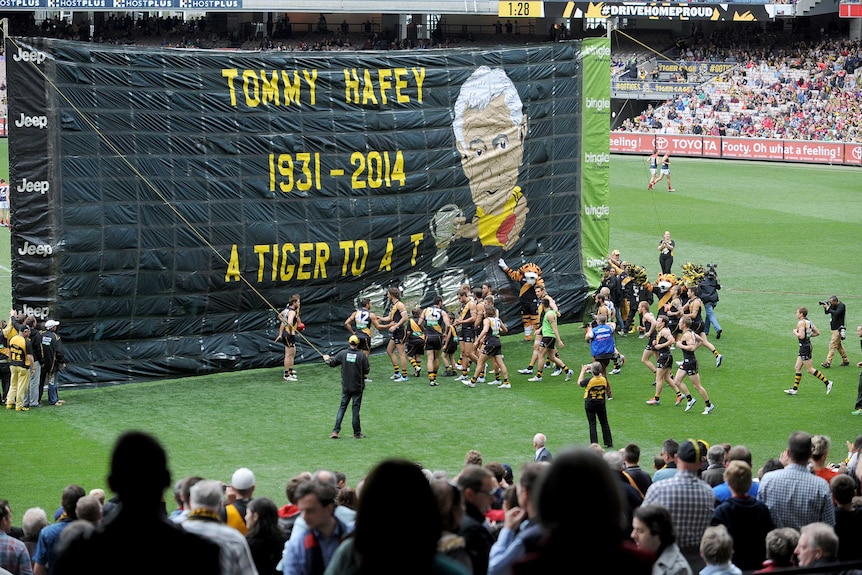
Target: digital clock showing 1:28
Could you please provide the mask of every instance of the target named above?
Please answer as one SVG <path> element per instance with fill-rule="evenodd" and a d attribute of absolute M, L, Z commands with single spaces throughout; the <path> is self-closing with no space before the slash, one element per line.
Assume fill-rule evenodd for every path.
<path fill-rule="evenodd" d="M 544 17 L 544 1 L 500 1 L 498 4 L 498 16 L 508 18 L 539 18 Z"/>

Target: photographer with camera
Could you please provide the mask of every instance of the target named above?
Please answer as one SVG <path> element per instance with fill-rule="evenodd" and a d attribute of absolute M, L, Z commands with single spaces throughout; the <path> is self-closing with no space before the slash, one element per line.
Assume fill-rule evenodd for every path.
<path fill-rule="evenodd" d="M 711 327 L 715 329 L 716 339 L 720 339 L 722 333 L 722 329 L 715 315 L 714 309 L 719 301 L 718 290 L 722 289 L 717 277 L 716 263 L 708 263 L 707 270 L 703 278 L 698 284 L 698 292 L 704 307 L 705 317 L 705 322 L 704 331 L 708 335 Z"/>
<path fill-rule="evenodd" d="M 836 351 L 840 354 L 843 360 L 841 366 L 845 367 L 850 365 L 849 359 L 842 342 L 845 338 L 845 304 L 839 301 L 838 297 L 834 295 L 825 301 L 818 301 L 819 305 L 823 306 L 825 314 L 830 315 L 830 321 L 831 337 L 826 361 L 821 364 L 823 368 L 830 368 L 834 356 Z"/>

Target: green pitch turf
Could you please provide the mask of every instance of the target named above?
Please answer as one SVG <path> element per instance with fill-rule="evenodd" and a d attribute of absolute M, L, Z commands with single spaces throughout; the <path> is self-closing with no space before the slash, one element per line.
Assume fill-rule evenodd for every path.
<path fill-rule="evenodd" d="M 862 202 L 858 168 L 675 159 L 673 165 L 674 193 L 646 190 L 648 175 L 644 158 L 613 156 L 611 166 L 611 249 L 621 249 L 623 259 L 644 265 L 652 280 L 658 271 L 658 239 L 668 229 L 677 243 L 674 272 L 685 262 L 716 263 L 723 289 L 717 312 L 725 332 L 716 343 L 725 360 L 717 370 L 708 350 L 698 351 L 703 382 L 717 408 L 705 417 L 701 398 L 690 413 L 674 407 L 670 391 L 659 408 L 643 403 L 652 396 L 651 375 L 639 362 L 645 341 L 633 336 L 618 339 L 618 346 L 628 359 L 621 375 L 611 376 L 614 398 L 608 409 L 616 448 L 635 441 L 642 447 L 642 465 L 648 469 L 664 438 L 701 438 L 713 443 L 745 444 L 753 450 L 755 468 L 784 449 L 788 434 L 797 429 L 829 435 L 833 441 L 832 461 L 845 457 L 844 443 L 862 431 L 862 417 L 851 417 L 859 375 L 855 363 L 862 358 L 854 327 L 862 321 L 858 276 L 862 261 L 857 242 L 862 230 Z M 548 436 L 551 452 L 588 441 L 581 388 L 558 377 L 534 384 L 514 372 L 527 364 L 530 348 L 519 334 L 504 339 L 505 358 L 511 373 L 512 389 L 503 391 L 482 383 L 472 390 L 449 378 L 433 389 L 424 378 L 397 385 L 388 380 L 392 368 L 385 355 L 372 356 L 372 375 L 361 410 L 366 440 L 329 439 L 340 394 L 339 372 L 318 362 L 298 365 L 299 382 L 282 382 L 280 368 L 118 386 L 94 390 L 60 390 L 67 405 L 21 413 L 0 412 L 0 436 L 5 454 L 1 497 L 9 498 L 18 519 L 30 505 L 55 510 L 64 485 L 77 482 L 86 488 L 104 487 L 110 446 L 121 431 L 134 428 L 154 432 L 168 448 L 174 479 L 193 473 L 227 481 L 238 466 L 252 467 L 258 478 L 257 494 L 283 504 L 285 481 L 300 471 L 327 468 L 344 471 L 352 486 L 379 460 L 392 455 L 410 458 L 429 468 L 458 472 L 467 449 L 480 449 L 486 461 L 502 461 L 517 467 L 533 457 L 531 438 L 539 430 Z M 826 370 L 836 385 L 828 397 L 822 383 L 805 374 L 798 397 L 787 396 L 781 391 L 792 385 L 797 346 L 792 334 L 797 306 L 805 305 L 824 335 L 814 340 L 815 365 L 819 366 L 827 352 L 828 323 L 817 301 L 835 293 L 847 304 L 848 348 L 853 367 Z M 569 314 L 563 327 L 563 359 L 575 368 L 589 359 L 580 324 Z M 5 247 L 0 263 L 8 283 L 9 250 Z M 349 413 L 342 434 L 350 436 Z M 556 280 L 549 276 L 547 282 L 552 295 Z M 503 308 L 504 320 L 518 312 Z"/>

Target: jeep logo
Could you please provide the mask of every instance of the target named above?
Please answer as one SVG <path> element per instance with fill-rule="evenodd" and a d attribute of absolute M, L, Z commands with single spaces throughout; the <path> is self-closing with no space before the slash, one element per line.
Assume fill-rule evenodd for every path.
<path fill-rule="evenodd" d="M 25 241 L 24 245 L 17 250 L 19 255 L 24 256 L 30 256 L 34 255 L 44 257 L 50 257 L 53 253 L 53 249 L 51 245 L 44 244 L 40 245 L 30 244 L 29 242 Z"/>
<path fill-rule="evenodd" d="M 19 48 L 18 53 L 12 56 L 14 60 L 20 62 L 32 62 L 38 65 L 43 63 L 47 59 L 47 55 L 45 53 L 38 51 L 24 51 Z"/>
<path fill-rule="evenodd" d="M 22 113 L 19 119 L 14 122 L 15 126 L 20 127 L 36 127 L 40 129 L 45 129 L 48 124 L 48 120 L 47 116 L 27 116 Z"/>
<path fill-rule="evenodd" d="M 47 306 L 41 307 L 32 307 L 25 304 L 22 307 L 23 313 L 27 316 L 32 315 L 37 318 L 42 319 L 46 319 L 49 315 L 49 309 Z"/>
<path fill-rule="evenodd" d="M 41 194 L 47 193 L 50 187 L 50 183 L 47 181 L 30 181 L 24 178 L 21 184 L 17 188 L 17 192 L 37 192 Z"/>

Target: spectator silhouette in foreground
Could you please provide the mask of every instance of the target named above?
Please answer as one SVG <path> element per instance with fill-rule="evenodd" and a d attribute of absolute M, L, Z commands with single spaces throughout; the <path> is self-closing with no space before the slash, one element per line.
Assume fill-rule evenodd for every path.
<path fill-rule="evenodd" d="M 472 562 L 466 547 L 466 541 L 460 534 L 461 526 L 465 511 L 465 507 L 462 494 L 458 485 L 446 479 L 435 479 L 430 480 L 431 489 L 436 498 L 442 526 L 442 532 L 437 547 L 438 552 L 446 555 L 451 559 L 461 564 L 470 572 L 472 571 Z"/>
<path fill-rule="evenodd" d="M 527 555 L 513 566 L 514 575 L 568 573 L 572 572 L 572 562 L 581 559 L 594 561 L 605 573 L 647 574 L 652 573 L 652 555 L 637 549 L 628 537 L 623 517 L 623 508 L 618 481 L 612 477 L 610 469 L 599 454 L 590 449 L 574 448 L 558 454 L 533 493 L 538 519 L 544 532 L 544 538 L 538 550 Z M 572 493 L 590 495 L 582 497 L 572 497 Z"/>
<path fill-rule="evenodd" d="M 155 438 L 142 432 L 131 431 L 122 435 L 116 442 L 112 456 L 108 483 L 121 503 L 118 510 L 108 518 L 87 538 L 73 540 L 57 562 L 55 571 L 56 575 L 85 573 L 89 575 L 110 574 L 120 572 L 172 574 L 220 574 L 219 547 L 185 531 L 169 522 L 165 516 L 162 501 L 163 493 L 171 484 L 166 452 Z"/>
<path fill-rule="evenodd" d="M 416 464 L 407 460 L 391 459 L 379 463 L 366 479 L 361 492 L 354 533 L 342 543 L 326 570 L 326 575 L 373 575 L 392 572 L 408 572 L 415 575 L 466 575 L 470 572 L 461 564 L 436 550 L 443 529 L 436 500 L 428 480 Z M 403 528 L 404 508 L 400 503 L 409 502 L 411 522 L 410 528 Z"/>

